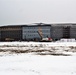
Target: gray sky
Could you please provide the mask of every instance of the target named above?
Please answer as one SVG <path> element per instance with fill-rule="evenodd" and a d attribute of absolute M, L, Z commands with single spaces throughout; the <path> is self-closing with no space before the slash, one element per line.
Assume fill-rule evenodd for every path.
<path fill-rule="evenodd" d="M 68 22 L 72 23 L 74 22 L 75 24 L 76 20 L 76 0 L 0 0 L 0 25 L 13 24 L 24 24 L 39 23 L 41 22 L 46 23 L 61 23 L 65 22 L 68 23 Z"/>

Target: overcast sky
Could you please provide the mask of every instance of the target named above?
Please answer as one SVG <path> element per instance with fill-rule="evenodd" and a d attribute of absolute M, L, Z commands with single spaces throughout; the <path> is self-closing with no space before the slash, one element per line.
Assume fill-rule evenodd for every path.
<path fill-rule="evenodd" d="M 36 23 L 41 23 L 39 22 L 48 23 L 63 23 L 65 22 L 70 23 L 68 22 L 72 23 L 74 22 L 75 24 L 76 20 L 76 0 L 0 0 L 0 25 L 13 24 L 25 24 L 29 23 L 27 24 Z"/>

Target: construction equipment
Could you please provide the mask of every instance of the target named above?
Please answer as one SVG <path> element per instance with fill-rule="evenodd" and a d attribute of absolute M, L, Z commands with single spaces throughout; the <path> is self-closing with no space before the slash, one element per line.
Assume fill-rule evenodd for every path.
<path fill-rule="evenodd" d="M 14 41 L 14 39 L 12 38 L 5 38 L 6 41 Z"/>
<path fill-rule="evenodd" d="M 40 26 L 37 32 L 41 38 L 41 40 L 39 41 L 48 42 L 52 41 L 52 39 L 47 37 L 45 38 L 43 38 L 42 28 L 41 30 Z"/>

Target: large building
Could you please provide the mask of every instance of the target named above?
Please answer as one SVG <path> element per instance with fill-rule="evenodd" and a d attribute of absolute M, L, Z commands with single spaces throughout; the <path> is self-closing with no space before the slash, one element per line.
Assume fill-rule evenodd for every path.
<path fill-rule="evenodd" d="M 76 24 L 52 24 L 51 28 L 52 26 L 52 33 L 51 31 L 53 40 L 57 40 L 63 38 L 68 38 L 66 39 L 71 38 L 75 38 L 76 40 Z"/>
<path fill-rule="evenodd" d="M 46 37 L 51 38 L 54 40 L 58 40 L 64 38 L 68 38 L 66 39 L 71 38 L 75 38 L 76 40 L 76 24 L 67 24 L 69 23 L 65 24 L 49 24 L 37 23 L 37 24 L 23 25 L 14 25 L 0 26 L 0 41 L 7 41 L 9 40 L 13 41 L 26 40 L 30 41 L 30 40 L 34 41 L 32 40 L 41 40 L 41 38 L 48 38 Z"/>
<path fill-rule="evenodd" d="M 3 41 L 9 41 L 7 40 L 15 41 L 16 40 L 17 41 L 22 39 L 22 29 L 20 25 L 19 26 L 17 25 L 13 25 L 11 26 L 1 26 L 0 29 L 0 40 Z"/>
<path fill-rule="evenodd" d="M 23 26 L 22 29 L 23 40 L 40 40 L 42 38 L 46 38 L 46 37 L 50 38 L 51 36 L 51 25 L 49 24 L 44 24 L 40 23 L 42 24 L 39 24 L 35 25 L 37 24 L 33 25 Z"/>

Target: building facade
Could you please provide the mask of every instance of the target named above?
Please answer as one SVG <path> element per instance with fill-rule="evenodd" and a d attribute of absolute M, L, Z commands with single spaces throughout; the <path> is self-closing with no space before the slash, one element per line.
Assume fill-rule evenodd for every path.
<path fill-rule="evenodd" d="M 76 25 L 74 25 L 70 27 L 70 38 L 75 38 L 76 40 Z"/>
<path fill-rule="evenodd" d="M 51 28 L 52 29 L 51 32 L 52 33 L 51 36 L 53 40 L 57 40 L 63 38 L 63 26 L 52 25 Z"/>
<path fill-rule="evenodd" d="M 7 40 L 15 41 L 16 40 L 17 41 L 22 39 L 22 30 L 21 26 L 4 26 L 0 27 L 0 40 L 3 41 L 9 41 Z"/>
<path fill-rule="evenodd" d="M 71 38 L 75 38 L 76 40 L 76 24 L 54 24 L 50 27 L 52 27 L 52 32 L 51 30 L 53 40 L 58 40 L 64 38 L 68 39 Z"/>
<path fill-rule="evenodd" d="M 0 41 L 6 41 L 10 40 L 13 41 L 26 40 L 30 41 L 41 40 L 43 38 L 52 38 L 54 40 L 59 40 L 63 38 L 68 38 L 66 39 L 71 38 L 75 38 L 76 40 L 76 24 L 47 24 L 37 23 L 39 24 L 35 24 L 31 25 L 33 24 L 29 25 L 14 25 L 10 26 L 12 25 L 6 26 L 1 26 L 0 29 Z"/>
<path fill-rule="evenodd" d="M 23 40 L 37 40 L 35 39 L 40 40 L 42 36 L 42 38 L 51 37 L 51 25 L 47 25 L 49 24 L 45 25 L 35 25 L 23 26 L 22 29 Z"/>

